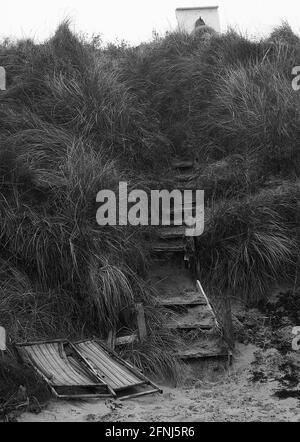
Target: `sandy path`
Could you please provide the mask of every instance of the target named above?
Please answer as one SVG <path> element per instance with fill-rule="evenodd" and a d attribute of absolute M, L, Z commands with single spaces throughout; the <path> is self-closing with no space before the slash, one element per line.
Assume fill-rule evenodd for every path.
<path fill-rule="evenodd" d="M 163 395 L 148 396 L 123 402 L 111 401 L 69 402 L 53 401 L 38 415 L 26 413 L 19 418 L 20 421 L 104 421 L 108 422 L 123 421 L 129 422 L 134 421 L 176 421 L 183 422 L 190 421 L 194 422 L 203 421 L 300 421 L 300 402 L 296 399 L 280 400 L 273 396 L 274 391 L 278 388 L 278 382 L 273 380 L 263 383 L 251 381 L 251 363 L 254 359 L 255 346 L 245 345 L 240 344 L 238 348 L 239 352 L 231 369 L 219 382 L 213 383 L 204 380 L 196 382 L 192 388 L 176 388 L 163 387 L 164 391 Z"/>

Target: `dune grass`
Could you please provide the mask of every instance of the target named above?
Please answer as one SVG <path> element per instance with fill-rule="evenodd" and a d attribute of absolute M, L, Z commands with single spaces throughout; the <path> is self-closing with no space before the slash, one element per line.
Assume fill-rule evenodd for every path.
<path fill-rule="evenodd" d="M 268 37 L 254 42 L 232 30 L 220 35 L 207 27 L 192 35 L 175 32 L 133 48 L 124 43 L 102 47 L 96 39 L 89 41 L 71 31 L 68 23 L 63 23 L 49 40 L 39 45 L 29 40 L 14 42 L 7 40 L 0 43 L 0 65 L 6 66 L 8 90 L 1 94 L 0 121 L 0 306 L 1 323 L 8 329 L 11 340 L 27 340 L 54 336 L 81 337 L 94 334 L 105 338 L 110 328 L 134 330 L 134 303 L 144 302 L 150 339 L 140 344 L 139 348 L 126 350 L 126 356 L 149 372 L 178 378 L 178 366 L 171 353 L 177 339 L 164 330 L 163 317 L 155 307 L 155 297 L 145 278 L 149 261 L 143 229 L 124 227 L 99 227 L 96 223 L 96 195 L 102 189 L 116 190 L 120 180 L 127 181 L 129 187 L 149 188 L 164 182 L 165 172 L 175 156 L 196 157 L 199 163 L 196 185 L 206 191 L 206 223 L 204 235 L 196 241 L 203 281 L 219 292 L 223 290 L 254 304 L 266 296 L 271 286 L 282 280 L 292 280 L 298 271 L 299 131 L 300 96 L 291 87 L 291 69 L 300 63 L 300 40 L 285 23 Z"/>
<path fill-rule="evenodd" d="M 205 191 L 207 219 L 204 235 L 197 241 L 198 254 L 205 281 L 218 291 L 227 289 L 234 296 L 238 296 L 253 304 L 266 297 L 272 285 L 282 280 L 294 278 L 298 270 L 297 234 L 300 127 L 299 123 L 300 95 L 292 89 L 292 68 L 300 63 L 300 39 L 285 22 L 265 38 L 255 41 L 232 30 L 224 34 L 218 34 L 206 28 L 190 36 L 182 33 L 170 33 L 163 38 L 157 37 L 151 42 L 135 48 L 110 46 L 107 51 L 108 56 L 116 57 L 122 79 L 142 101 L 148 102 L 151 108 L 159 117 L 161 130 L 168 136 L 177 154 L 187 157 L 195 156 L 199 163 L 195 185 Z"/>
<path fill-rule="evenodd" d="M 283 184 L 276 188 L 262 190 L 254 195 L 246 196 L 239 200 L 225 199 L 214 204 L 208 212 L 205 233 L 197 240 L 198 256 L 203 281 L 212 286 L 229 293 L 234 297 L 242 299 L 248 304 L 255 305 L 269 295 L 276 284 L 289 282 L 293 282 L 297 268 L 298 260 L 299 239 L 297 232 L 299 221 L 299 182 L 294 184 Z"/>
<path fill-rule="evenodd" d="M 57 337 L 75 338 L 95 335 L 106 339 L 110 328 L 135 327 L 126 311 L 133 311 L 136 301 L 142 302 L 146 306 L 154 304 L 154 296 L 144 279 L 148 258 L 140 230 L 127 227 L 99 227 L 96 222 L 96 195 L 102 189 L 116 190 L 120 180 L 127 181 L 129 187 L 143 181 L 148 174 L 154 176 L 167 165 L 170 143 L 160 130 L 157 118 L 149 118 L 146 108 L 120 79 L 117 71 L 108 68 L 104 55 L 99 54 L 92 43 L 71 32 L 67 23 L 63 23 L 49 41 L 39 45 L 31 41 L 11 42 L 7 41 L 0 45 L 0 62 L 8 71 L 7 91 L 1 93 L 0 126 L 0 265 L 0 307 L 1 325 L 6 327 L 10 342 Z M 170 351 L 160 351 L 160 357 L 163 365 L 173 360 Z M 158 361 L 150 358 L 146 367 L 155 372 Z M 12 365 L 12 373 L 19 369 Z M 14 384 L 14 395 L 19 386 Z M 0 400 L 7 401 L 3 394 Z"/>

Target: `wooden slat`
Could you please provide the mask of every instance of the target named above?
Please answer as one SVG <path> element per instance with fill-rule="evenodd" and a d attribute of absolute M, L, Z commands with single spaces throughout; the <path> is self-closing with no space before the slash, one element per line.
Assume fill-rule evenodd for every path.
<path fill-rule="evenodd" d="M 199 293 L 195 292 L 189 292 L 185 293 L 181 293 L 183 294 L 181 296 L 177 296 L 165 298 L 159 298 L 158 300 L 158 304 L 166 307 L 187 306 L 193 306 L 206 305 L 206 302 L 204 298 L 199 295 Z"/>
<path fill-rule="evenodd" d="M 165 227 L 160 228 L 158 232 L 158 236 L 163 239 L 168 239 L 181 238 L 185 237 L 186 226 L 173 226 L 171 227 Z"/>
<path fill-rule="evenodd" d="M 143 381 L 132 373 L 125 367 L 121 365 L 110 357 L 108 353 L 97 343 L 92 341 L 85 342 L 74 344 L 83 357 L 87 358 L 94 368 L 105 381 L 107 383 L 115 390 L 124 389 L 131 386 L 138 385 Z"/>
<path fill-rule="evenodd" d="M 85 343 L 84 345 L 76 345 L 76 347 L 80 353 L 88 362 L 92 364 L 93 368 L 97 373 L 97 375 L 101 377 L 106 382 L 115 390 L 123 387 L 124 383 L 122 379 L 117 370 L 114 372 L 113 365 L 109 363 L 106 359 L 101 357 L 98 353 L 98 350 L 96 353 L 89 347 L 89 343 Z"/>
<path fill-rule="evenodd" d="M 197 351 L 193 352 L 191 351 L 183 352 L 179 352 L 175 355 L 180 359 L 182 360 L 201 359 L 219 359 L 217 358 L 224 359 L 228 360 L 228 353 L 224 352 L 215 352 L 217 353 L 212 352 L 208 352 L 199 350 L 197 353 Z"/>
<path fill-rule="evenodd" d="M 162 390 L 153 382 L 148 378 L 136 367 L 125 360 L 120 358 L 118 354 L 114 351 L 105 347 L 105 346 L 101 343 L 101 347 L 104 347 L 104 348 L 107 352 L 109 354 L 114 357 L 115 360 L 117 361 L 123 366 L 128 368 L 132 374 L 136 375 L 139 379 L 143 380 L 161 393 L 162 393 Z M 95 342 L 99 343 L 98 341 Z"/>
<path fill-rule="evenodd" d="M 52 385 L 64 385 L 68 386 L 77 385 L 89 385 L 95 382 L 93 378 L 78 372 L 75 369 L 70 363 L 65 355 L 65 359 L 62 359 L 59 354 L 58 343 L 49 343 L 47 344 L 43 344 L 27 347 L 23 347 L 22 349 L 45 375 L 48 378 Z"/>
<path fill-rule="evenodd" d="M 85 362 L 81 364 L 75 358 L 67 356 L 64 350 L 64 345 L 71 345 L 66 341 L 56 340 L 58 341 L 43 343 L 30 343 L 27 345 L 24 344 L 16 347 L 20 355 L 25 362 L 30 362 L 35 370 L 45 381 L 49 386 L 54 395 L 59 398 L 85 398 L 112 397 L 113 395 L 109 390 L 106 384 L 91 372 Z M 67 393 L 61 391 L 62 388 L 68 391 Z M 91 393 L 91 387 L 94 391 Z"/>
<path fill-rule="evenodd" d="M 172 241 L 157 241 L 152 243 L 151 246 L 151 250 L 155 252 L 181 252 L 185 250 L 185 245 L 184 241 L 180 240 L 174 240 Z"/>
<path fill-rule="evenodd" d="M 191 182 L 194 178 L 195 180 L 195 174 L 191 173 L 183 173 L 174 177 L 175 180 L 182 183 L 183 182 Z"/>
<path fill-rule="evenodd" d="M 150 394 L 158 393 L 162 393 L 161 392 L 159 389 L 155 388 L 156 389 L 145 390 L 141 392 L 135 393 L 130 394 L 125 396 L 120 396 L 119 399 L 121 401 L 138 397 Z"/>
<path fill-rule="evenodd" d="M 188 169 L 193 168 L 194 164 L 192 160 L 173 160 L 171 164 L 174 169 Z"/>

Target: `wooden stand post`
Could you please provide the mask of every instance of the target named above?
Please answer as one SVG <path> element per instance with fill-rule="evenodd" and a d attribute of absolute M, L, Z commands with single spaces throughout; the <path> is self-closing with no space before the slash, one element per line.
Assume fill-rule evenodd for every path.
<path fill-rule="evenodd" d="M 147 334 L 146 324 L 145 319 L 144 309 L 142 304 L 140 303 L 136 305 L 137 315 L 137 321 L 139 336 L 140 341 L 144 340 L 146 338 Z"/>

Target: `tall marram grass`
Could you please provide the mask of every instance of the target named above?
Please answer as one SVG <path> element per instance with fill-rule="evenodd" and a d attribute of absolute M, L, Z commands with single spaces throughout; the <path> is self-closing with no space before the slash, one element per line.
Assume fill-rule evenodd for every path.
<path fill-rule="evenodd" d="M 9 77 L 7 94 L 3 95 L 2 102 L 5 107 L 11 108 L 4 111 L 3 131 L 10 134 L 10 124 L 16 124 L 11 112 L 17 109 L 18 114 L 30 112 L 45 123 L 50 124 L 93 142 L 93 146 L 108 158 L 112 157 L 132 166 L 139 164 L 139 168 L 151 168 L 158 156 L 161 161 L 168 151 L 168 141 L 159 131 L 157 120 L 148 118 L 145 112 L 145 108 L 119 79 L 118 72 L 107 68 L 106 63 L 92 45 L 71 32 L 67 23 L 63 23 L 49 41 L 40 45 L 19 43 L 0 49 L 0 63 L 16 74 L 13 78 Z M 24 120 L 17 118 L 22 126 Z M 156 167 L 160 162 L 156 161 Z"/>
<path fill-rule="evenodd" d="M 229 291 L 231 296 L 244 299 L 247 303 L 254 305 L 269 295 L 276 284 L 284 282 L 292 282 L 297 269 L 298 261 L 299 237 L 298 233 L 300 188 L 298 182 L 294 184 L 286 183 L 272 189 L 265 189 L 252 196 L 247 196 L 239 200 L 226 199 L 215 204 L 208 211 L 204 234 L 197 240 L 197 251 L 202 277 L 207 284 L 224 292 Z"/>
<path fill-rule="evenodd" d="M 298 125 L 299 111 L 299 96 L 291 87 L 291 72 L 293 67 L 299 64 L 300 52 L 300 39 L 285 22 L 281 27 L 275 29 L 268 38 L 254 41 L 231 30 L 224 34 L 218 34 L 208 28 L 191 35 L 176 32 L 167 34 L 164 38 L 156 37 L 151 43 L 143 44 L 136 48 L 111 46 L 105 51 L 106 57 L 114 58 L 122 80 L 137 96 L 142 103 L 147 103 L 152 112 L 159 117 L 161 131 L 170 139 L 176 152 L 182 155 L 196 155 L 204 166 L 210 163 L 236 154 L 251 158 L 251 164 L 256 168 L 258 161 L 253 161 L 253 157 L 262 164 L 260 177 L 279 173 L 288 174 L 298 168 L 297 149 L 299 137 Z"/>
<path fill-rule="evenodd" d="M 198 241 L 198 253 L 203 278 L 207 284 L 219 290 L 228 290 L 232 295 L 242 297 L 252 304 L 266 296 L 273 285 L 285 279 L 291 281 L 298 270 L 298 222 L 297 203 L 299 199 L 298 184 L 300 168 L 299 157 L 300 136 L 299 129 L 300 94 L 292 89 L 292 68 L 300 64 L 300 39 L 285 22 L 266 38 L 254 41 L 231 30 L 224 34 L 218 34 L 206 29 L 190 36 L 182 33 L 172 33 L 134 49 L 122 47 L 117 57 L 122 79 L 143 102 L 148 102 L 152 110 L 159 116 L 161 129 L 171 141 L 177 154 L 197 158 L 199 163 L 195 185 L 205 190 L 207 219 L 204 234 Z"/>
<path fill-rule="evenodd" d="M 102 47 L 73 33 L 67 23 L 63 23 L 49 40 L 39 45 L 29 40 L 15 42 L 5 40 L 0 46 L 0 64 L 7 69 L 7 91 L 1 93 L 0 128 L 0 317 L 12 340 L 25 340 L 57 335 L 70 337 L 96 334 L 105 337 L 110 328 L 133 330 L 136 326 L 132 312 L 137 301 L 144 302 L 150 341 L 141 343 L 139 349 L 128 349 L 127 356 L 150 372 L 176 374 L 177 366 L 171 354 L 174 338 L 163 329 L 163 316 L 155 307 L 153 289 L 145 283 L 149 257 L 143 229 L 124 227 L 99 227 L 96 223 L 96 195 L 102 189 L 117 189 L 119 180 L 126 180 L 130 187 L 148 188 L 162 181 L 174 155 L 198 158 L 197 185 L 206 191 L 206 222 L 204 234 L 196 243 L 203 279 L 209 286 L 228 291 L 253 303 L 265 296 L 272 285 L 281 280 L 293 278 L 298 266 L 298 218 L 300 150 L 300 96 L 291 87 L 291 69 L 300 63 L 300 40 L 285 23 L 267 38 L 254 41 L 231 30 L 220 35 L 206 27 L 190 36 L 176 31 L 134 48 L 124 44 Z"/>
<path fill-rule="evenodd" d="M 110 329 L 137 328 L 127 311 L 132 312 L 137 301 L 143 302 L 146 308 L 154 305 L 154 293 L 144 280 L 148 259 L 141 232 L 127 227 L 99 227 L 96 222 L 96 195 L 102 189 L 116 190 L 120 180 L 126 180 L 130 188 L 148 174 L 154 175 L 168 165 L 169 141 L 160 130 L 158 121 L 153 115 L 150 119 L 146 108 L 120 79 L 118 71 L 109 69 L 104 56 L 89 42 L 71 32 L 67 23 L 63 23 L 52 38 L 40 45 L 30 41 L 6 42 L 0 46 L 0 64 L 6 67 L 8 74 L 8 89 L 1 94 L 0 123 L 0 240 L 1 250 L 0 307 L 1 325 L 6 326 L 11 342 L 53 337 L 79 337 L 96 335 L 105 339 Z M 167 362 L 174 359 L 169 351 L 160 351 L 162 366 L 168 366 Z M 158 362 L 150 359 L 145 367 L 155 371 Z M 153 320 L 149 318 L 148 328 L 154 328 Z M 164 324 L 155 322 L 155 327 L 160 328 Z M 163 339 L 157 344 L 163 346 Z"/>
<path fill-rule="evenodd" d="M 203 133 L 207 135 L 214 146 L 214 155 L 224 157 L 230 154 L 254 155 L 259 158 L 264 175 L 271 173 L 290 173 L 299 170 L 299 119 L 300 99 L 291 86 L 291 77 L 285 75 L 277 64 L 267 58 L 264 62 L 228 69 L 216 87 L 216 93 L 207 111 L 207 118 L 202 123 Z"/>

